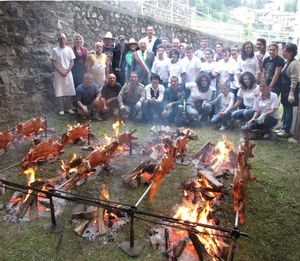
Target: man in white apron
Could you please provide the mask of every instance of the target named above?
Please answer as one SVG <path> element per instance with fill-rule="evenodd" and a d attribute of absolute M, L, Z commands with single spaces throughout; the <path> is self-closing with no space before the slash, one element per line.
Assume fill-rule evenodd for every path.
<path fill-rule="evenodd" d="M 59 104 L 59 115 L 63 115 L 65 110 L 71 114 L 74 114 L 74 112 L 71 108 L 72 101 L 72 97 L 75 96 L 75 89 L 71 70 L 73 66 L 75 57 L 73 50 L 70 47 L 66 46 L 66 38 L 65 34 L 61 33 L 58 36 L 58 40 L 59 46 L 54 48 L 51 53 L 50 57 L 53 66 L 55 70 L 53 84 L 55 92 L 55 96 L 58 98 Z"/>

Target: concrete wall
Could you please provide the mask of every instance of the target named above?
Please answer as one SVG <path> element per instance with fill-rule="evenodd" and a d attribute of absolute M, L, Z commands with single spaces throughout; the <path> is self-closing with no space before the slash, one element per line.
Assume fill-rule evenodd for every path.
<path fill-rule="evenodd" d="M 200 33 L 195 31 L 156 22 L 149 17 L 131 16 L 119 9 L 100 2 L 0 2 L 0 100 L 0 122 L 7 121 L 12 117 L 27 118 L 29 113 L 33 115 L 56 113 L 54 93 L 52 85 L 53 70 L 49 59 L 50 51 L 57 45 L 56 34 L 60 32 L 65 32 L 70 43 L 75 32 L 82 34 L 86 41 L 86 46 L 91 49 L 95 42 L 102 39 L 103 35 L 109 30 L 116 36 L 123 33 L 127 38 L 133 37 L 137 40 L 144 36 L 148 24 L 154 25 L 158 36 L 177 37 L 182 41 L 196 44 Z M 215 36 L 209 40 L 213 43 L 218 40 Z"/>

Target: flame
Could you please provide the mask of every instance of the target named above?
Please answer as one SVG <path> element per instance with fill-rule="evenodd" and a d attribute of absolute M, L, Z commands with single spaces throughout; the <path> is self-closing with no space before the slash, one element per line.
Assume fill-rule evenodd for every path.
<path fill-rule="evenodd" d="M 105 142 L 106 145 L 110 144 L 112 142 L 112 138 L 110 137 L 106 134 L 104 134 Z"/>
<path fill-rule="evenodd" d="M 211 162 L 213 162 L 212 169 L 215 172 L 227 166 L 230 166 L 230 154 L 234 149 L 234 144 L 230 141 L 228 139 L 226 135 L 223 135 L 223 141 L 219 141 L 215 147 L 215 154 L 212 159 Z"/>
<path fill-rule="evenodd" d="M 68 131 L 70 131 L 74 129 L 79 126 L 80 126 L 80 123 L 77 123 L 73 125 L 69 123 L 67 125 Z"/>
<path fill-rule="evenodd" d="M 176 218 L 188 221 L 193 222 L 210 225 L 215 225 L 214 220 L 209 218 L 210 214 L 213 210 L 212 206 L 213 206 L 214 201 L 207 201 L 201 196 L 199 201 L 197 201 L 194 205 L 188 192 L 184 190 L 184 196 L 182 199 L 182 204 L 178 207 L 174 218 Z M 215 232 L 211 229 L 205 228 L 200 226 L 196 226 L 195 229 L 199 231 L 198 238 L 205 248 L 207 252 L 211 257 L 220 256 L 225 243 L 215 236 Z M 204 178 L 199 178 L 201 179 L 195 180 L 196 186 L 194 187 L 209 187 L 208 181 Z M 183 230 L 175 232 L 182 236 L 187 233 Z M 208 192 L 213 194 L 215 198 L 219 193 Z M 201 232 L 206 233 L 201 235 Z"/>
<path fill-rule="evenodd" d="M 23 173 L 27 175 L 27 185 L 30 186 L 30 184 L 34 182 L 35 180 L 35 169 L 31 167 L 27 169 L 23 172 Z M 22 201 L 25 202 L 33 191 L 32 190 L 28 190 L 27 194 L 24 200 Z"/>
<path fill-rule="evenodd" d="M 75 153 L 71 156 L 73 157 L 68 161 L 67 165 L 64 161 L 65 160 L 61 160 L 61 168 L 63 177 L 67 177 L 69 173 L 75 173 L 77 171 L 77 167 L 71 168 L 70 168 L 69 164 L 76 160 L 77 159 L 77 155 Z"/>
<path fill-rule="evenodd" d="M 101 199 L 103 200 L 107 200 L 107 202 L 110 198 L 109 191 L 107 185 L 102 185 L 101 194 Z"/>
<path fill-rule="evenodd" d="M 117 137 L 118 137 L 120 133 L 120 129 L 123 125 L 124 127 L 124 122 L 122 120 L 118 119 L 117 120 L 112 126 L 114 130 L 114 136 Z"/>

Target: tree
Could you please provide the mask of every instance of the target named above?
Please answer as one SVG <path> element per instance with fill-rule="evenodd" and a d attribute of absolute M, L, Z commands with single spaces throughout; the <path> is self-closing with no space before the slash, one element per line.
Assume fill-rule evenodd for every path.
<path fill-rule="evenodd" d="M 298 0 L 287 0 L 289 1 L 285 1 L 284 6 L 284 11 L 289 12 L 294 12 L 294 14 L 297 10 L 297 8 Z"/>

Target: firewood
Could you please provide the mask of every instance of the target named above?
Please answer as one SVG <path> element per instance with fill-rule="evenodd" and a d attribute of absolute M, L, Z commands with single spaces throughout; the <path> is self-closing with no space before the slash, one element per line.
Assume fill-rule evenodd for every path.
<path fill-rule="evenodd" d="M 73 230 L 78 236 L 82 236 L 83 233 L 87 226 L 89 222 L 89 220 L 83 220 L 80 224 L 73 229 Z"/>
<path fill-rule="evenodd" d="M 0 185 L 3 185 L 3 187 L 0 187 L 0 195 L 4 195 L 5 193 L 5 188 L 3 184 L 1 182 Z M 0 177 L 2 180 L 6 180 L 6 177 L 4 176 L 0 176 Z"/>
<path fill-rule="evenodd" d="M 187 238 L 186 236 L 184 239 L 179 241 L 174 247 L 173 250 L 173 255 L 175 259 L 176 257 L 176 259 L 180 257 L 185 248 L 186 247 L 189 240 L 188 236 Z"/>
<path fill-rule="evenodd" d="M 29 206 L 33 206 L 31 205 L 33 204 L 35 199 L 37 198 L 38 192 L 34 191 L 32 191 L 28 198 L 27 197 L 26 201 L 21 204 L 19 210 L 18 216 L 19 218 L 23 218 L 25 215 Z M 30 186 L 37 189 L 42 189 L 45 184 L 45 182 L 43 181 L 36 181 L 32 183 L 31 182 Z"/>
<path fill-rule="evenodd" d="M 204 145 L 194 154 L 194 158 L 199 158 L 202 154 L 206 153 L 211 150 L 211 149 L 214 144 L 211 142 L 209 141 Z"/>
<path fill-rule="evenodd" d="M 151 239 L 150 237 L 150 245 L 151 245 L 153 249 L 158 249 L 159 245 L 159 241 L 156 237 L 152 237 Z"/>
<path fill-rule="evenodd" d="M 104 223 L 104 215 L 105 209 L 101 208 L 98 208 L 98 226 L 99 234 L 102 235 L 106 233 L 107 229 Z M 109 200 L 109 196 L 107 186 L 105 185 L 103 185 L 99 195 L 99 199 L 102 200 Z"/>
<path fill-rule="evenodd" d="M 137 166 L 130 174 L 124 175 L 123 174 L 122 178 L 124 182 L 124 183 L 128 184 L 132 179 L 135 179 L 144 172 L 144 169 L 148 167 L 151 163 L 151 161 L 150 160 L 146 160 L 144 161 Z"/>
<path fill-rule="evenodd" d="M 210 183 L 213 187 L 220 188 L 224 187 L 224 185 L 219 181 L 215 178 L 214 174 L 215 173 L 209 170 L 200 170 L 198 173 L 199 176 L 202 176 L 206 178 Z"/>
<path fill-rule="evenodd" d="M 188 233 L 189 237 L 191 240 L 196 251 L 200 261 L 207 260 L 203 258 L 208 255 L 207 254 L 206 250 L 202 243 L 201 243 L 199 239 L 195 233 L 189 231 Z"/>
<path fill-rule="evenodd" d="M 72 219 L 78 219 L 93 220 L 97 215 L 97 209 L 96 209 L 93 207 L 87 206 L 83 204 L 80 204 L 73 210 L 72 215 Z"/>

